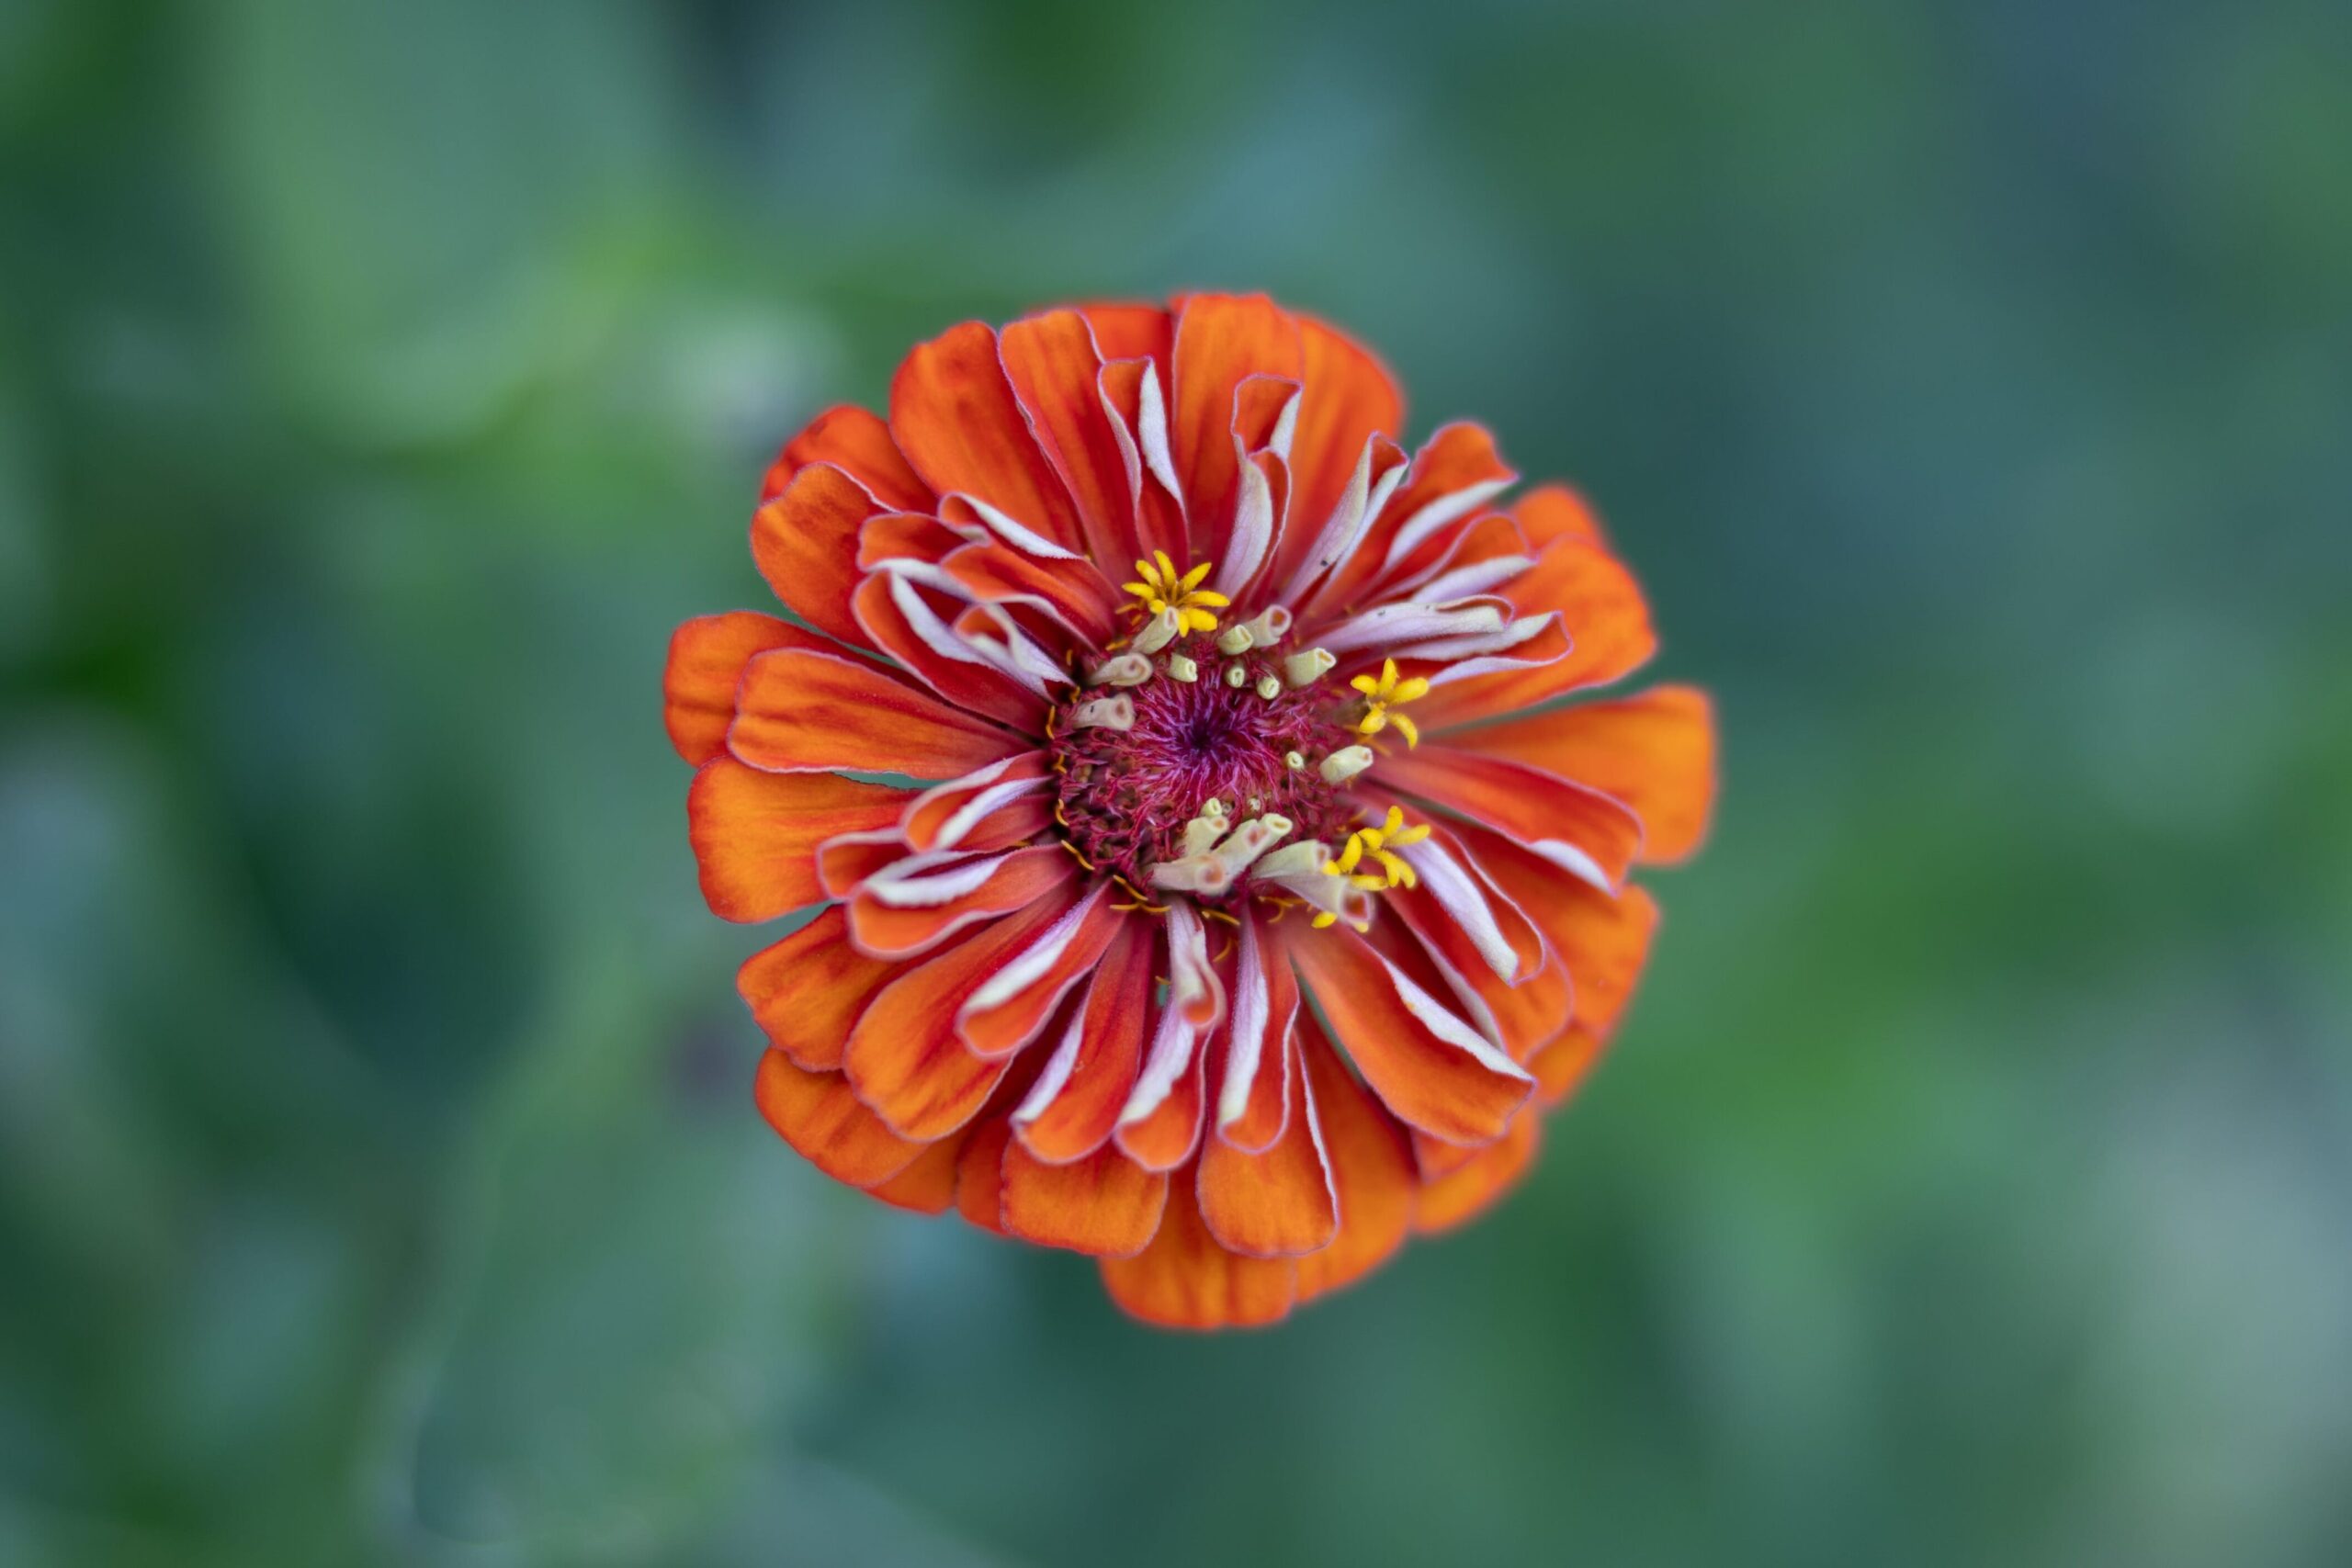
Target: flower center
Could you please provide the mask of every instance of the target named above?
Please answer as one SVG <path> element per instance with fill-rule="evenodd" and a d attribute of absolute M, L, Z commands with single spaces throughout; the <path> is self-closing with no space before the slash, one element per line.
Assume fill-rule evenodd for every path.
<path fill-rule="evenodd" d="M 1210 900 L 1235 897 L 1250 860 L 1282 843 L 1345 841 L 1356 809 L 1337 784 L 1351 772 L 1345 752 L 1360 744 L 1323 672 L 1329 657 L 1272 646 L 1232 649 L 1247 637 L 1194 631 L 1154 640 L 1148 622 L 1129 650 L 1098 667 L 1096 682 L 1079 688 L 1054 714 L 1052 750 L 1058 781 L 1058 817 L 1070 844 L 1089 865 L 1123 879 L 1141 898 L 1159 903 L 1175 890 Z"/>

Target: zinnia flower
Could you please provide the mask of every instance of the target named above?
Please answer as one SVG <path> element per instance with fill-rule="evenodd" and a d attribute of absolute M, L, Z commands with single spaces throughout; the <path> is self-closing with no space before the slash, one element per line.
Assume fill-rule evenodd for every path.
<path fill-rule="evenodd" d="M 1641 593 L 1577 494 L 1552 485 L 1504 501 L 1516 478 L 1483 428 L 1453 423 L 1407 455 L 1401 394 L 1374 357 L 1335 329 L 1258 298 L 1193 295 L 1171 305 L 1055 309 L 997 330 L 967 322 L 912 350 L 893 379 L 888 421 L 853 406 L 824 412 L 781 450 L 751 528 L 755 563 L 795 622 L 745 611 L 691 620 L 674 635 L 664 686 L 669 733 L 690 764 L 689 830 L 707 900 L 722 918 L 760 922 L 821 902 L 817 917 L 743 964 L 739 987 L 767 1038 L 755 1097 L 780 1135 L 826 1173 L 893 1203 L 1097 1257 L 1111 1296 L 1147 1321 L 1197 1328 L 1267 1323 L 1487 1205 L 1529 1166 L 1541 1122 L 1591 1067 L 1643 967 L 1657 911 L 1628 873 L 1692 851 L 1711 807 L 1713 739 L 1707 699 L 1685 686 L 1560 705 L 1628 675 L 1656 646 Z"/>

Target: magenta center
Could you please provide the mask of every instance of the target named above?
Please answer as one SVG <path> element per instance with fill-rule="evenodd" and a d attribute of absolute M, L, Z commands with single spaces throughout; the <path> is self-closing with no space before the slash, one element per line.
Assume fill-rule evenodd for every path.
<path fill-rule="evenodd" d="M 1332 719 L 1332 694 L 1327 688 L 1289 689 L 1274 660 L 1221 655 L 1208 636 L 1193 635 L 1169 648 L 1195 660 L 1198 678 L 1187 682 L 1161 674 L 1123 693 L 1133 701 L 1133 724 L 1125 730 L 1072 725 L 1070 713 L 1106 689 L 1080 689 L 1055 715 L 1054 742 L 1062 819 L 1070 841 L 1091 864 L 1146 890 L 1149 866 L 1183 858 L 1184 829 L 1212 797 L 1220 800 L 1234 821 L 1276 812 L 1295 825 L 1285 841 L 1344 840 L 1355 811 L 1317 769 L 1322 760 L 1357 739 Z M 1227 671 L 1237 664 L 1245 671 L 1242 685 L 1229 684 Z M 1269 676 L 1281 687 L 1270 699 L 1257 688 Z"/>

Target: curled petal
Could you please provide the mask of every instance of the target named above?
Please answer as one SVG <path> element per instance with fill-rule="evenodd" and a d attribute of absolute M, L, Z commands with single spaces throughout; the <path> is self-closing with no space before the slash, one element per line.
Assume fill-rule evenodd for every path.
<path fill-rule="evenodd" d="M 1205 1141 L 1197 1169 L 1197 1196 L 1204 1224 L 1221 1245 L 1230 1251 L 1260 1257 L 1295 1256 L 1317 1252 L 1333 1242 L 1339 1224 L 1339 1201 L 1329 1166 L 1311 1088 L 1293 1060 L 1284 1074 L 1299 1082 L 1300 1100 L 1275 1142 L 1259 1152 L 1246 1151 L 1222 1137 Z M 1286 1038 L 1278 1047 L 1287 1061 L 1295 1056 L 1297 1046 Z"/>

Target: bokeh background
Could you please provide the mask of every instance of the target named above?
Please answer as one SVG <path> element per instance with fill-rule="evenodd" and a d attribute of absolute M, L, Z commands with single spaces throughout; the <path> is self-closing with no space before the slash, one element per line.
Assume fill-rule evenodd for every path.
<path fill-rule="evenodd" d="M 2256 1565 L 2352 1562 L 2352 14 L 2335 3 L 1724 3 L 837 6 L 0 2 L 0 1562 L 133 1564 L 1751 1562 Z M 762 462 L 822 402 L 881 399 L 898 353 L 957 319 L 1188 286 L 1265 288 L 1364 333 L 1407 379 L 1417 436 L 1452 413 L 1488 420 L 1526 471 L 1586 486 L 1653 592 L 1672 674 L 1719 693 L 1726 785 L 1710 852 L 1659 882 L 1668 924 L 1631 1024 L 1503 1209 L 1273 1332 L 1200 1340 L 1130 1326 L 1082 1262 L 880 1209 L 809 1171 L 759 1122 L 733 966 L 763 940 L 701 907 L 656 694 L 666 633 L 688 614 L 763 602 L 743 535 Z"/>

